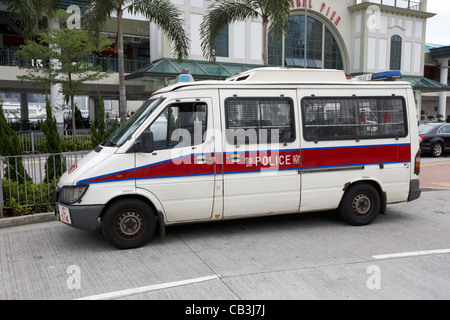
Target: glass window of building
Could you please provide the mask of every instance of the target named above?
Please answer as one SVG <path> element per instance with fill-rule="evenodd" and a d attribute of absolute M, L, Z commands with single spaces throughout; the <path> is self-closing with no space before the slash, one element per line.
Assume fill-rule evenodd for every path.
<path fill-rule="evenodd" d="M 395 35 L 391 37 L 391 44 L 390 65 L 390 70 L 400 70 L 401 68 L 402 45 L 402 39 L 399 35 Z"/>
<path fill-rule="evenodd" d="M 227 25 L 226 27 L 221 30 L 217 38 L 216 43 L 216 56 L 223 57 L 228 57 L 229 55 L 229 29 Z"/>
<path fill-rule="evenodd" d="M 324 68 L 329 69 L 344 69 L 341 51 L 338 43 L 332 33 L 326 25 L 313 17 L 308 17 L 307 34 L 307 53 L 305 58 L 305 15 L 293 15 L 287 28 L 287 32 L 284 38 L 284 43 L 279 39 L 273 39 L 272 33 L 269 34 L 269 64 L 273 66 L 279 66 L 284 65 L 288 67 L 304 67 L 306 62 L 306 67 L 320 69 Z M 284 58 L 282 55 L 284 45 Z"/>

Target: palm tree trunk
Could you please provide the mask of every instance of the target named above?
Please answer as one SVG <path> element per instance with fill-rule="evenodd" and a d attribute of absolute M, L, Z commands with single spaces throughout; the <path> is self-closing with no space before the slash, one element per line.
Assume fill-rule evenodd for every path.
<path fill-rule="evenodd" d="M 123 11 L 120 6 L 117 10 L 117 20 L 118 26 L 117 24 L 118 42 L 118 54 L 119 88 L 119 115 L 122 126 L 127 120 L 127 104 L 126 95 L 124 62 L 124 56 L 123 33 Z"/>
<path fill-rule="evenodd" d="M 268 59 L 268 25 L 269 21 L 267 17 L 264 16 L 263 19 L 263 25 L 262 23 L 263 31 L 263 52 L 262 56 L 264 64 L 264 66 L 269 66 Z"/>

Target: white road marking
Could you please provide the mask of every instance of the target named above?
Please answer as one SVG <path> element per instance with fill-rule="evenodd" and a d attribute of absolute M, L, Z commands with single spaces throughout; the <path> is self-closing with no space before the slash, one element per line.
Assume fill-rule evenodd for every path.
<path fill-rule="evenodd" d="M 129 289 L 118 291 L 101 294 L 88 296 L 76 299 L 74 300 L 104 300 L 121 298 L 127 296 L 145 293 L 158 290 L 180 286 L 212 280 L 220 278 L 216 275 L 212 275 L 214 276 L 209 276 L 179 281 L 166 283 Z"/>
<path fill-rule="evenodd" d="M 435 250 L 421 251 L 407 252 L 391 254 L 377 255 L 371 256 L 375 259 L 381 260 L 384 259 L 397 258 L 406 257 L 421 256 L 425 255 L 442 254 L 450 253 L 450 249 L 442 249 L 440 250 Z"/>

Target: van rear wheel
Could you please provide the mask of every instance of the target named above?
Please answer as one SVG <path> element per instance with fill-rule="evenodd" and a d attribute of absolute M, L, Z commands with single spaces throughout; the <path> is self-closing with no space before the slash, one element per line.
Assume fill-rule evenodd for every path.
<path fill-rule="evenodd" d="M 104 237 L 114 246 L 120 249 L 128 249 L 140 247 L 148 243 L 155 233 L 156 227 L 156 218 L 152 209 L 144 202 L 138 199 L 123 199 L 111 205 L 107 210 L 103 218 L 102 229 Z"/>
<path fill-rule="evenodd" d="M 376 219 L 381 209 L 381 198 L 379 192 L 372 185 L 365 183 L 349 186 L 343 197 L 339 209 L 339 214 L 344 221 L 352 225 L 360 226 L 369 224 Z"/>

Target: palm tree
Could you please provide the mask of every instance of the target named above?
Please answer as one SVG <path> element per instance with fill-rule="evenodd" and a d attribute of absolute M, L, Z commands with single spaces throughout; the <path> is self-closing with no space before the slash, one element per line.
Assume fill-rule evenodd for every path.
<path fill-rule="evenodd" d="M 262 19 L 263 32 L 262 36 L 263 42 L 263 56 L 264 66 L 268 66 L 268 35 L 269 25 L 273 33 L 273 39 L 281 39 L 282 35 L 286 33 L 286 26 L 290 17 L 291 1 L 285 0 L 219 0 L 209 7 L 209 11 L 204 17 L 200 29 L 202 51 L 206 58 L 215 63 L 215 53 L 217 37 L 223 28 L 234 22 L 259 17 Z"/>
<path fill-rule="evenodd" d="M 42 0 L 38 1 L 22 0 L 2 0 L 3 3 L 7 5 L 7 9 L 10 13 L 15 22 L 19 24 L 25 38 L 30 39 L 35 33 L 40 22 L 43 17 L 47 17 L 51 18 L 55 15 L 55 11 L 62 0 Z"/>
<path fill-rule="evenodd" d="M 180 12 L 167 0 L 89 0 L 83 18 L 85 27 L 96 35 L 98 35 L 104 26 L 107 20 L 112 14 L 116 14 L 117 18 L 117 38 L 119 70 L 119 112 L 122 125 L 127 121 L 127 108 L 124 65 L 123 26 L 123 15 L 124 11 L 134 14 L 143 14 L 149 21 L 158 24 L 173 43 L 173 53 L 180 61 L 188 57 L 189 51 L 189 39 L 185 31 L 184 23 Z"/>

